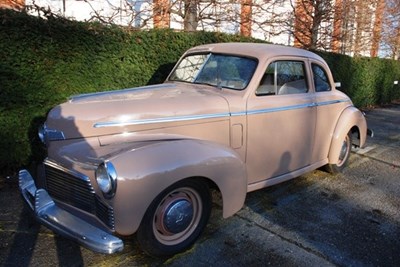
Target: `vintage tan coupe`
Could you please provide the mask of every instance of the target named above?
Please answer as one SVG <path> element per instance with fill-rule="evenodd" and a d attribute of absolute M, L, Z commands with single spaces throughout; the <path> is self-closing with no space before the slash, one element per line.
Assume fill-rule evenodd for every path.
<path fill-rule="evenodd" d="M 247 193 L 291 179 L 323 166 L 334 172 L 342 170 L 348 160 L 352 145 L 363 146 L 367 135 L 366 119 L 346 95 L 336 89 L 328 66 L 322 58 L 313 53 L 295 48 L 263 44 L 227 43 L 194 47 L 186 52 L 163 84 L 123 90 L 75 96 L 50 111 L 46 122 L 39 133 L 48 150 L 48 156 L 44 163 L 44 175 L 34 180 L 26 170 L 20 171 L 20 189 L 26 201 L 34 211 L 38 220 L 56 232 L 98 252 L 111 253 L 123 250 L 122 236 L 136 235 L 141 247 L 148 253 L 154 255 L 169 255 L 182 251 L 194 243 L 207 223 L 211 207 L 210 189 L 216 189 L 223 198 L 223 217 L 229 217 L 242 208 Z"/>

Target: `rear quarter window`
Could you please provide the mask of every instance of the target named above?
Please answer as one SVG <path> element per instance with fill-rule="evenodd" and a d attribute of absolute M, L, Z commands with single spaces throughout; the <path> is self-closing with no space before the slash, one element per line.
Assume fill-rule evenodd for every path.
<path fill-rule="evenodd" d="M 328 76 L 324 68 L 319 65 L 312 63 L 312 67 L 313 77 L 315 89 L 316 92 L 322 92 L 331 91 L 331 88 Z"/>

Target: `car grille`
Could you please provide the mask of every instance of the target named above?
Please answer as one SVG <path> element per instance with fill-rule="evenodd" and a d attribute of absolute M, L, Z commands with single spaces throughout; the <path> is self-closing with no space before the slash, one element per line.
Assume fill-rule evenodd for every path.
<path fill-rule="evenodd" d="M 46 188 L 50 196 L 55 199 L 73 206 L 77 208 L 95 215 L 97 217 L 110 228 L 114 231 L 114 214 L 113 209 L 101 201 L 96 195 L 89 178 L 79 173 L 74 172 L 64 168 L 50 161 L 46 161 L 45 164 Z"/>

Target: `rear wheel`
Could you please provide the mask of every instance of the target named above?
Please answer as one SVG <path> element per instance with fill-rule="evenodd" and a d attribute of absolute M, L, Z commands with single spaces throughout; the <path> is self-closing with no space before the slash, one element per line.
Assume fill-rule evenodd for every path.
<path fill-rule="evenodd" d="M 351 132 L 349 132 L 345 137 L 341 145 L 339 156 L 338 160 L 336 164 L 329 164 L 328 166 L 328 170 L 332 173 L 338 173 L 340 172 L 347 166 L 351 151 L 352 143 L 352 139 Z"/>
<path fill-rule="evenodd" d="M 137 237 L 142 249 L 148 254 L 156 256 L 165 256 L 178 253 L 190 247 L 196 240 L 206 225 L 210 215 L 211 207 L 211 196 L 207 185 L 200 180 L 189 179 L 179 182 L 169 187 L 156 197 L 146 212 L 137 233 Z"/>

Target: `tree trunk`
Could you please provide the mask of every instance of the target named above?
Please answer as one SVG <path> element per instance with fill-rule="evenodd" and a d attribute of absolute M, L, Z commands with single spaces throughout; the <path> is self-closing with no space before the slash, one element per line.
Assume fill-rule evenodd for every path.
<path fill-rule="evenodd" d="M 153 13 L 154 28 L 169 28 L 170 24 L 170 13 L 169 0 L 154 0 Z"/>
<path fill-rule="evenodd" d="M 309 49 L 311 46 L 311 30 L 313 22 L 311 17 L 313 6 L 310 0 L 296 0 L 295 11 L 295 15 L 294 38 L 295 36 L 294 46 Z"/>
<path fill-rule="evenodd" d="M 336 0 L 335 3 L 334 16 L 333 33 L 332 37 L 331 48 L 332 52 L 338 53 L 340 52 L 340 48 L 342 36 L 342 26 L 343 4 L 343 0 Z"/>
<path fill-rule="evenodd" d="M 252 14 L 252 0 L 241 0 L 241 12 L 240 19 L 241 17 L 240 27 L 240 31 L 241 35 L 248 37 L 250 37 L 252 32 L 252 24 L 251 20 Z"/>
<path fill-rule="evenodd" d="M 382 26 L 383 16 L 385 8 L 385 0 L 377 0 L 377 4 L 375 12 L 375 22 L 373 28 L 373 33 L 371 49 L 370 54 L 371 57 L 377 57 L 378 55 L 379 45 L 381 40 Z"/>
<path fill-rule="evenodd" d="M 184 27 L 184 31 L 193 32 L 191 31 L 196 31 L 198 24 L 198 16 L 197 12 L 198 0 L 186 0 L 185 3 L 185 8 Z"/>
<path fill-rule="evenodd" d="M 400 60 L 400 26 L 398 26 L 397 31 L 397 36 L 396 41 L 394 54 L 393 59 L 398 60 Z"/>
<path fill-rule="evenodd" d="M 367 16 L 366 11 L 365 2 L 362 0 L 360 0 L 356 2 L 356 27 L 355 34 L 354 51 L 354 55 L 357 56 L 361 55 L 363 43 L 363 34 L 365 26 L 365 16 Z"/>

